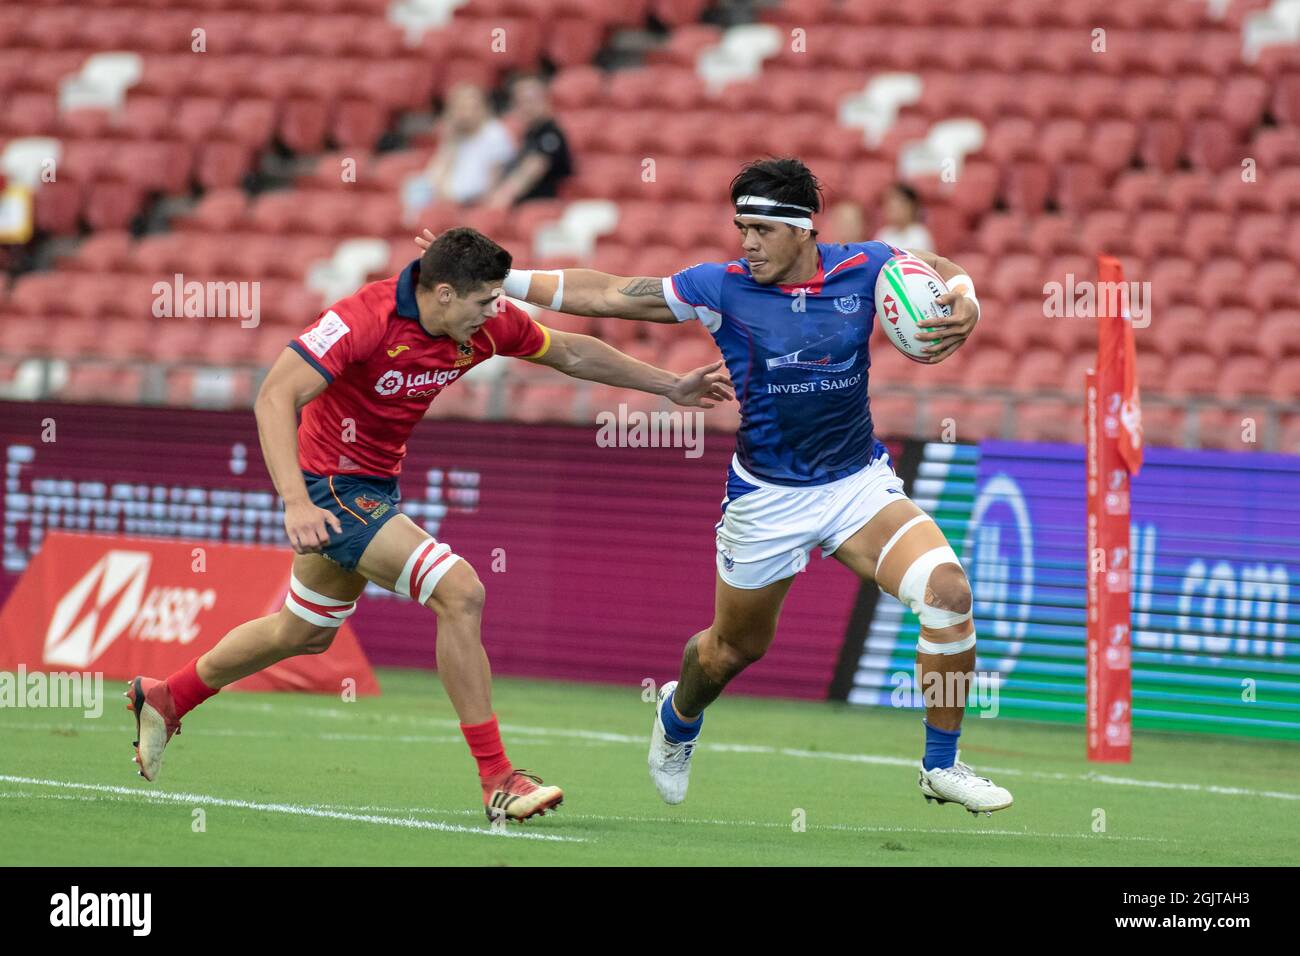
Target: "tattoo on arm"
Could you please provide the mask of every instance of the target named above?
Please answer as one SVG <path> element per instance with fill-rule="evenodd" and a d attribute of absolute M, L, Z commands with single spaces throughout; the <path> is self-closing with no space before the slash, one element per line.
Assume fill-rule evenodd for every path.
<path fill-rule="evenodd" d="M 661 279 L 655 278 L 635 278 L 618 291 L 629 297 L 649 297 L 665 300 Z"/>

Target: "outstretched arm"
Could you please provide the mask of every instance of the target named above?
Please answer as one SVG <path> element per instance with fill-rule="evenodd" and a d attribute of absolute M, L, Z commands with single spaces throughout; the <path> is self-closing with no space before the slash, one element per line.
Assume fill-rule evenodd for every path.
<path fill-rule="evenodd" d="M 957 264 L 945 258 L 924 250 L 907 250 L 909 254 L 920 259 L 936 271 L 952 290 L 936 300 L 941 304 L 952 306 L 952 315 L 946 318 L 938 318 L 927 320 L 921 324 L 927 331 L 917 337 L 932 343 L 926 350 L 931 353 L 930 364 L 939 362 L 946 358 L 964 343 L 974 329 L 979 317 L 979 305 L 974 295 L 973 282 Z M 953 279 L 960 280 L 954 285 Z"/>
<path fill-rule="evenodd" d="M 511 270 L 505 285 L 506 294 L 542 307 L 570 314 L 597 317 L 614 317 L 672 324 L 677 320 L 666 301 L 661 278 L 616 276 L 593 270 L 576 268 L 550 271 Z M 427 229 L 414 241 L 424 250 L 436 237 Z"/>
<path fill-rule="evenodd" d="M 734 395 L 729 378 L 720 361 L 684 374 L 677 375 L 636 360 L 598 339 L 589 336 L 549 329 L 550 346 L 544 354 L 531 361 L 552 367 L 573 377 L 665 396 L 677 405 L 713 408 L 717 402 L 734 400 Z"/>

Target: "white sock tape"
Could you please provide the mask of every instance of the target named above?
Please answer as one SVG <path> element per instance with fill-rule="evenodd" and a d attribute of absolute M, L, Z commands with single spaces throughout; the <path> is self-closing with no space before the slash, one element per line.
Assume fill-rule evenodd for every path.
<path fill-rule="evenodd" d="M 408 558 L 395 584 L 395 589 L 398 594 L 416 599 L 422 605 L 426 604 L 433 591 L 442 578 L 459 559 L 446 543 L 440 543 L 429 537 L 417 547 Z"/>
<path fill-rule="evenodd" d="M 356 601 L 342 603 L 339 599 L 327 596 L 308 588 L 291 572 L 290 591 L 286 598 L 285 606 L 295 615 L 317 626 L 331 628 L 337 628 L 356 610 Z"/>

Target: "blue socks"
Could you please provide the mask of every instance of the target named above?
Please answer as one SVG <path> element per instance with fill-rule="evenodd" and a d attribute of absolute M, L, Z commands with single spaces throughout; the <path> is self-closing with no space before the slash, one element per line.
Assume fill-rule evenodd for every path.
<path fill-rule="evenodd" d="M 691 723 L 684 722 L 677 714 L 672 704 L 673 696 L 671 693 L 663 702 L 661 709 L 661 719 L 664 725 L 668 738 L 679 743 L 693 741 L 698 735 L 702 726 L 703 714 L 701 714 Z"/>
<path fill-rule="evenodd" d="M 944 769 L 952 767 L 956 761 L 957 743 L 961 731 L 947 731 L 936 728 L 923 721 L 925 727 L 926 743 L 922 764 L 925 770 Z"/>

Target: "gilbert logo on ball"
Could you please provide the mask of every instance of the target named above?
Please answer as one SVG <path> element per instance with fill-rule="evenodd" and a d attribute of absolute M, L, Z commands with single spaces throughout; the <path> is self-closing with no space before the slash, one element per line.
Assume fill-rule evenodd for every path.
<path fill-rule="evenodd" d="M 917 338 L 924 331 L 919 324 L 929 318 L 951 316 L 951 306 L 939 305 L 936 300 L 949 291 L 943 279 L 922 260 L 907 254 L 892 258 L 882 266 L 878 276 L 875 291 L 876 311 L 888 339 L 901 352 L 912 360 L 928 364 L 929 359 L 925 349 L 931 343 Z"/>

